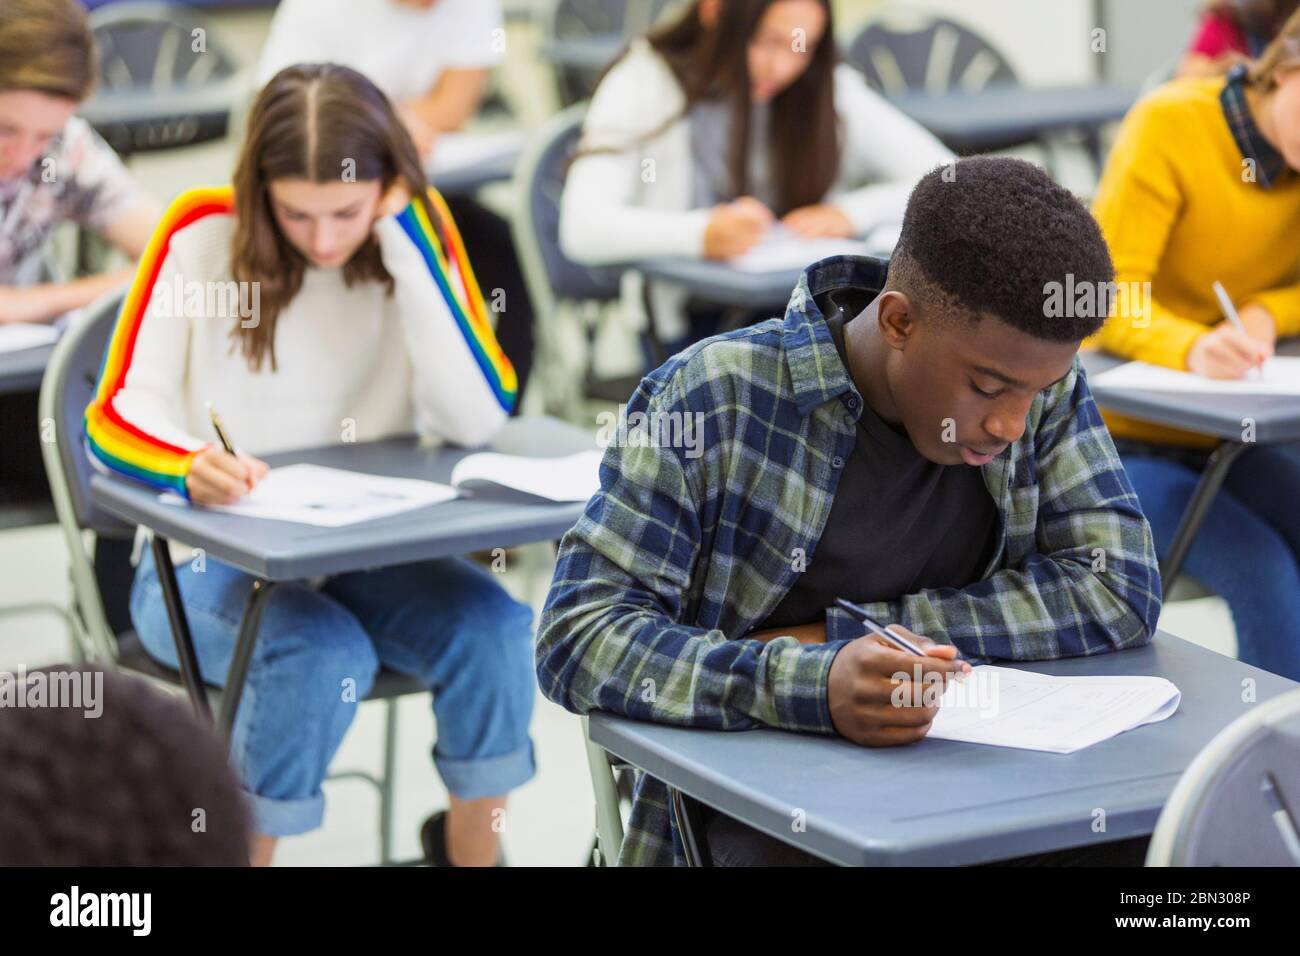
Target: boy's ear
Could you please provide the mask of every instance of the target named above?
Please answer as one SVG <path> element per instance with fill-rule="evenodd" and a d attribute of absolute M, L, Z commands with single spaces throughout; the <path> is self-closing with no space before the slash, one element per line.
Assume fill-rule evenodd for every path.
<path fill-rule="evenodd" d="M 898 349 L 903 349 L 916 330 L 916 317 L 913 303 L 905 293 L 894 290 L 883 292 L 878 303 L 877 320 L 880 330 L 891 347 Z"/>

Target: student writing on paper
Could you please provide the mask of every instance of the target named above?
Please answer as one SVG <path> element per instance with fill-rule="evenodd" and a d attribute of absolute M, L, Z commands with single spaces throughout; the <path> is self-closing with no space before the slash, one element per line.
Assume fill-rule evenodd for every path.
<path fill-rule="evenodd" d="M 256 485 L 267 469 L 256 454 L 420 431 L 463 445 L 482 445 L 503 425 L 516 396 L 515 374 L 492 335 L 477 282 L 453 222 L 439 196 L 427 187 L 414 147 L 386 97 L 362 75 L 344 66 L 286 67 L 256 97 L 232 189 L 196 189 L 173 203 L 149 246 L 109 344 L 95 399 L 85 412 L 86 441 L 95 464 L 207 505 L 232 502 Z M 318 827 L 324 807 L 319 783 L 381 664 L 438 687 L 434 702 L 440 736 L 433 757 L 451 797 L 451 812 L 431 818 L 422 835 L 432 862 L 491 864 L 499 854 L 493 820 L 510 792 L 535 771 L 528 727 L 532 704 L 530 610 L 511 599 L 489 573 L 466 560 L 448 559 L 335 576 L 318 588 L 289 584 L 275 590 L 266 607 L 234 736 L 234 754 L 255 813 L 254 862 L 267 863 L 276 839 Z M 201 568 L 182 545 L 173 556 L 204 677 L 223 680 L 251 578 L 209 557 Z M 131 613 L 142 643 L 154 657 L 175 667 L 175 656 L 156 570 L 143 562 L 131 595 Z M 176 298 L 175 283 L 183 279 L 204 288 L 240 291 L 214 310 L 204 296 Z M 240 454 L 230 455 L 214 442 L 205 406 L 212 401 Z"/>
<path fill-rule="evenodd" d="M 505 45 L 501 0 L 280 0 L 257 68 L 262 83 L 284 67 L 303 62 L 329 62 L 349 66 L 364 74 L 388 96 L 416 146 L 426 169 L 438 151 L 441 136 L 458 130 L 475 116 L 487 92 L 491 69 L 503 62 Z M 532 361 L 534 316 L 508 221 L 470 195 L 446 197 L 491 309 L 497 338 L 516 371 L 522 396 Z"/>
<path fill-rule="evenodd" d="M 1100 325 L 1100 316 L 1046 316 L 1043 287 L 1067 276 L 1102 283 L 1112 278 L 1111 260 L 1093 218 L 1038 167 L 1011 158 L 960 159 L 951 182 L 939 169 L 923 177 L 912 194 L 888 275 L 870 258 L 833 260 L 806 270 L 783 317 L 695 344 L 647 377 L 630 400 L 635 413 L 704 416 L 702 455 L 669 444 L 621 443 L 606 451 L 599 490 L 563 542 L 539 631 L 536 668 L 544 694 L 574 712 L 606 711 L 688 727 L 735 730 L 764 727 L 845 737 L 871 747 L 921 740 L 934 717 L 934 707 L 892 705 L 890 676 L 949 678 L 967 658 L 1045 659 L 1107 652 L 1148 642 L 1160 609 L 1159 579 L 1151 534 L 1076 360 L 1078 343 Z M 644 775 L 638 782 L 622 858 L 625 863 L 664 864 L 684 861 L 662 783 Z M 928 651 L 921 659 L 867 636 L 834 599 L 844 596 Z M 772 842 L 731 830 L 710 846 L 728 845 L 746 859 L 763 860 Z"/>
<path fill-rule="evenodd" d="M 1255 66 L 1236 69 L 1224 77 L 1177 81 L 1140 100 L 1123 122 L 1097 191 L 1094 208 L 1115 260 L 1118 283 L 1138 294 L 1118 297 L 1116 311 L 1093 342 L 1118 355 L 1216 378 L 1238 378 L 1273 352 L 1276 338 L 1300 335 L 1300 137 L 1300 15 L 1295 13 Z M 1226 599 L 1232 611 L 1242 660 L 1289 677 L 1300 675 L 1300 451 L 1267 445 L 1250 449 L 1234 463 L 1187 557 L 1185 572 Z M 1216 439 L 1105 414 L 1162 552 L 1167 548 Z M 1228 322 L 1212 288 L 1217 278 L 1237 305 L 1245 335 Z M 1150 297 L 1139 290 L 1149 282 Z"/>
<path fill-rule="evenodd" d="M 8 0 L 0 6 L 0 327 L 18 323 L 48 323 L 129 282 L 133 267 L 61 281 L 51 274 L 47 261 L 50 237 L 61 224 L 70 223 L 97 233 L 130 258 L 140 256 L 161 211 L 157 202 L 143 192 L 108 145 L 74 110 L 92 93 L 97 73 L 94 45 L 83 8 L 73 0 Z M 0 445 L 3 449 L 5 487 L 26 498 L 49 496 L 40 454 L 36 391 L 0 396 Z"/>
<path fill-rule="evenodd" d="M 828 0 L 695 0 L 670 22 L 638 40 L 608 70 L 594 93 L 562 197 L 560 241 L 565 253 L 579 262 L 595 264 L 664 257 L 730 259 L 752 249 L 776 221 L 807 238 L 860 236 L 881 225 L 898 226 L 910 187 L 921 174 L 952 157 L 936 139 L 868 88 L 860 74 L 838 61 Z M 670 350 L 718 328 L 720 311 L 686 302 L 679 289 L 658 284 L 649 291 L 657 330 Z M 633 273 L 624 278 L 624 310 L 645 325 L 643 294 Z"/>

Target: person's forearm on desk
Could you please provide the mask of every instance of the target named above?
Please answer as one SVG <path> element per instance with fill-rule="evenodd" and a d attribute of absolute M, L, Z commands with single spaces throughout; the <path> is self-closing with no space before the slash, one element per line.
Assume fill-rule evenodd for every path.
<path fill-rule="evenodd" d="M 898 623 L 917 634 L 955 645 L 966 658 L 1049 659 L 1111 651 L 1146 644 L 1154 634 L 1161 605 L 1160 578 L 1150 529 L 1083 376 L 1075 370 L 1038 399 L 1049 404 L 1036 434 L 1039 491 L 1035 535 L 1037 550 L 968 587 L 925 590 L 894 601 L 865 605 L 867 612 L 882 623 Z M 860 634 L 861 626 L 838 607 L 827 609 L 829 641 Z"/>
<path fill-rule="evenodd" d="M 436 149 L 436 138 L 442 133 L 458 130 L 478 111 L 486 93 L 489 77 L 489 70 L 456 68 L 443 71 L 432 89 L 425 96 L 409 100 L 399 105 L 398 110 L 421 155 L 426 156 Z"/>

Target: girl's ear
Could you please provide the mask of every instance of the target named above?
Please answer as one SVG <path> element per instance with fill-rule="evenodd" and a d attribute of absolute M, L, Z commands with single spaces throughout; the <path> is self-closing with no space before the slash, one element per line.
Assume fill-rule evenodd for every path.
<path fill-rule="evenodd" d="M 705 29 L 714 29 L 719 21 L 721 4 L 722 0 L 700 0 L 697 13 L 701 24 Z"/>

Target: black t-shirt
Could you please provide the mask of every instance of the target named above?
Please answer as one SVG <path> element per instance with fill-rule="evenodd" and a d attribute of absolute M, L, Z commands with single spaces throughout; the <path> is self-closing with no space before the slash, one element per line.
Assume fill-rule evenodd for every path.
<path fill-rule="evenodd" d="M 994 551 L 998 511 L 977 467 L 936 465 L 918 453 L 905 433 L 883 421 L 865 401 L 853 452 L 845 464 L 823 533 L 797 582 L 759 628 L 795 626 L 824 620 L 826 608 L 839 596 L 858 603 L 892 600 L 927 589 L 945 587 L 960 588 L 979 580 Z M 842 361 L 848 369 L 843 329 L 843 302 L 822 308 Z M 863 297 L 857 296 L 849 316 L 858 315 Z"/>

